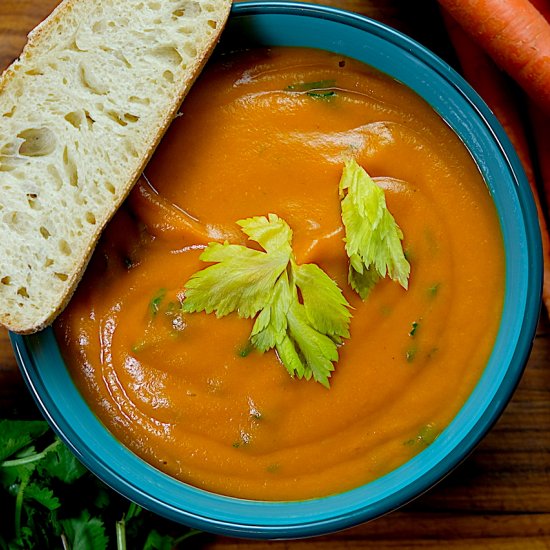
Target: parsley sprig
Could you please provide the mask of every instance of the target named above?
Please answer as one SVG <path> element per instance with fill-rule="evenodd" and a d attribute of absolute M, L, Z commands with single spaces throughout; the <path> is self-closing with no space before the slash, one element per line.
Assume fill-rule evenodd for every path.
<path fill-rule="evenodd" d="M 275 348 L 281 361 L 291 375 L 308 380 L 312 378 L 326 387 L 338 357 L 338 345 L 349 336 L 350 306 L 334 280 L 315 264 L 297 265 L 292 249 L 292 231 L 286 222 L 275 214 L 237 221 L 243 232 L 262 247 L 263 251 L 228 243 L 210 243 L 200 257 L 202 261 L 214 264 L 194 274 L 185 285 L 184 312 L 215 312 L 218 318 L 235 312 L 242 318 L 255 318 L 249 342 L 262 353 Z"/>
<path fill-rule="evenodd" d="M 197 532 L 169 522 L 128 501 L 110 489 L 86 470 L 69 450 L 51 431 L 45 421 L 0 420 L 0 518 L 0 550 L 78 550 L 106 550 L 111 547 L 120 550 L 139 548 L 146 550 L 171 550 Z"/>

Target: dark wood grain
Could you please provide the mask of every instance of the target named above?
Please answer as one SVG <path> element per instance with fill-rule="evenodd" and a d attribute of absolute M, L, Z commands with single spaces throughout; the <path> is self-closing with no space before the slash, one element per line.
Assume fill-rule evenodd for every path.
<path fill-rule="evenodd" d="M 268 548 L 317 549 L 347 548 L 400 549 L 496 549 L 503 550 L 550 549 L 550 324 L 545 316 L 540 322 L 532 354 L 521 382 L 513 398 L 500 420 L 475 451 L 463 464 L 436 487 L 399 511 L 369 523 L 334 535 L 303 541 L 272 542 L 239 540 L 203 535 L 195 539 L 190 545 L 195 548 L 234 550 L 263 550 Z M 331 0 L 324 3 L 363 13 L 402 30 L 428 46 L 452 63 L 453 55 L 439 20 L 436 6 L 432 1 L 414 2 L 407 0 Z M 0 67 L 4 67 L 19 54 L 29 30 L 54 8 L 58 0 L 0 0 Z M 0 416 L 30 416 L 37 413 L 17 369 L 6 331 L 0 330 Z"/>

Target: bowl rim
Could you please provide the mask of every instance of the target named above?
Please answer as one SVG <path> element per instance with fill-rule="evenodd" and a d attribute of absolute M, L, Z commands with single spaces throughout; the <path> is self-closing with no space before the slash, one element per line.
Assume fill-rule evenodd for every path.
<path fill-rule="evenodd" d="M 511 197 L 515 196 L 514 211 L 524 224 L 514 245 L 522 248 L 526 266 L 516 266 L 526 274 L 520 294 L 521 304 L 514 304 L 515 322 L 509 307 L 508 319 L 515 325 L 506 336 L 516 339 L 517 346 L 505 354 L 506 368 L 499 379 L 486 381 L 493 396 L 480 411 L 468 400 L 457 416 L 461 415 L 468 405 L 471 417 L 454 436 L 448 431 L 455 424 L 456 418 L 433 444 L 402 466 L 369 484 L 337 495 L 303 501 L 281 502 L 252 501 L 214 494 L 177 481 L 148 465 L 116 441 L 97 419 L 91 419 L 75 395 L 62 397 L 66 373 L 51 327 L 35 335 L 24 336 L 9 334 L 23 376 L 39 408 L 54 430 L 85 465 L 111 487 L 142 506 L 166 517 L 198 529 L 226 535 L 255 538 L 294 538 L 324 534 L 346 528 L 382 515 L 403 505 L 427 490 L 443 478 L 469 454 L 499 417 L 519 382 L 529 355 L 537 325 L 542 283 L 542 253 L 536 211 L 529 187 L 517 156 L 504 131 L 492 113 L 470 86 L 444 62 L 419 43 L 382 23 L 338 8 L 277 0 L 245 2 L 233 5 L 230 18 L 263 18 L 267 16 L 306 17 L 357 29 L 361 32 L 378 36 L 419 59 L 427 68 L 454 88 L 468 109 L 486 129 L 507 168 Z M 412 480 L 405 483 L 399 479 L 403 472 L 414 473 Z M 89 424 L 88 430 L 80 433 L 81 422 Z M 145 489 L 139 485 L 144 478 L 151 485 Z M 102 450 L 109 451 L 101 457 Z"/>

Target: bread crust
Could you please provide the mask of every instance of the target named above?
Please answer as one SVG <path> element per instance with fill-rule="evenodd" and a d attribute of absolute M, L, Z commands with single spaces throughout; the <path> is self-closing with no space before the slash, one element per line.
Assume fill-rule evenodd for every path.
<path fill-rule="evenodd" d="M 135 160 L 126 178 L 126 182 L 118 186 L 116 198 L 105 208 L 100 222 L 96 224 L 92 233 L 86 236 L 86 241 L 81 243 L 82 247 L 75 256 L 71 270 L 67 275 L 62 293 L 40 310 L 31 309 L 29 314 L 22 305 L 15 312 L 13 307 L 7 307 L 0 292 L 0 324 L 12 332 L 27 334 L 39 331 L 50 325 L 63 310 L 71 298 L 86 268 L 100 236 L 105 226 L 128 195 L 178 111 L 183 100 L 213 51 L 228 17 L 231 5 L 231 0 L 207 0 L 212 4 L 216 4 L 218 15 L 209 21 L 215 21 L 216 28 L 204 45 L 187 65 L 185 79 L 180 82 L 174 81 L 175 90 L 169 105 L 158 116 L 145 137 L 146 149 Z M 53 34 L 72 12 L 79 11 L 80 26 L 87 22 L 81 15 L 88 15 L 102 1 L 98 0 L 65 0 L 54 9 L 50 16 L 29 33 L 28 40 L 19 59 L 4 71 L 0 78 L 0 99 L 12 81 L 17 80 L 21 71 L 36 63 L 36 57 L 44 54 L 41 50 L 47 42 L 54 40 Z M 0 239 L 9 238 L 0 226 Z M 0 180 L 3 173 L 0 169 Z M 29 267 L 33 266 L 30 259 Z"/>

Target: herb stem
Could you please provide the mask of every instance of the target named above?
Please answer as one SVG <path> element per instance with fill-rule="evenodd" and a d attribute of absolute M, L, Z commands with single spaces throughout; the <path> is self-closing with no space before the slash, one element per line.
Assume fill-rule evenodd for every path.
<path fill-rule="evenodd" d="M 10 460 L 6 460 L 0 463 L 0 468 L 7 467 L 12 467 L 19 466 L 35 462 L 40 460 L 59 445 L 61 444 L 61 441 L 58 439 L 39 453 L 35 453 L 21 458 Z"/>
<path fill-rule="evenodd" d="M 70 547 L 65 534 L 63 532 L 61 535 L 62 547 L 63 545 L 63 550 L 70 550 Z"/>
<path fill-rule="evenodd" d="M 30 476 L 22 480 L 18 490 L 16 498 L 15 511 L 15 531 L 17 539 L 21 539 L 21 527 L 22 511 L 24 495 L 25 490 L 29 482 Z"/>
<path fill-rule="evenodd" d="M 126 539 L 125 522 L 124 518 L 116 522 L 116 538 L 117 550 L 126 550 Z"/>

